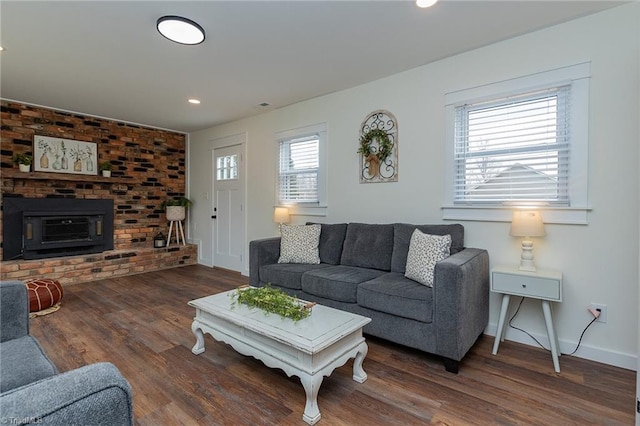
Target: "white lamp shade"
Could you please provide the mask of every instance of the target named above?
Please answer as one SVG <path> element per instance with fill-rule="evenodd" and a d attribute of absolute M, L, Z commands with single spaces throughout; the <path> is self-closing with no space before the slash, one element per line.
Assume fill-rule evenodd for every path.
<path fill-rule="evenodd" d="M 284 207 L 276 207 L 274 211 L 273 221 L 280 224 L 284 223 L 288 223 L 290 220 L 289 212 L 288 208 Z"/>
<path fill-rule="evenodd" d="M 518 210 L 514 211 L 509 235 L 517 237 L 540 237 L 546 235 L 543 222 L 539 211 Z"/>

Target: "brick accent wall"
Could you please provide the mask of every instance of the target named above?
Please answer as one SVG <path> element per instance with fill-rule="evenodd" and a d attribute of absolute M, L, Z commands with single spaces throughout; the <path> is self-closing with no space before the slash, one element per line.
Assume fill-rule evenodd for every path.
<path fill-rule="evenodd" d="M 127 252 L 127 273 L 136 273 L 154 269 L 149 263 L 141 270 L 132 264 L 140 256 L 136 253 L 154 253 L 153 238 L 160 230 L 167 236 L 168 225 L 161 205 L 165 200 L 184 196 L 186 191 L 185 148 L 186 134 L 141 126 L 115 121 L 0 100 L 1 125 L 0 177 L 2 197 L 59 198 L 109 198 L 114 200 L 114 257 Z M 34 172 L 20 173 L 12 163 L 13 153 L 33 154 L 33 135 L 55 137 L 97 143 L 98 162 L 109 161 L 113 164 L 112 177 Z M 35 270 L 40 276 L 50 269 L 45 264 L 53 262 L 49 259 L 41 261 L 43 268 L 34 267 L 33 261 L 18 261 L 4 262 L 1 271 L 1 279 L 14 278 L 16 272 L 8 269 Z M 197 257 L 193 248 L 180 248 L 172 251 L 164 250 L 183 263 L 163 259 L 160 263 L 166 263 L 162 267 L 197 262 Z M 87 280 L 104 278 L 102 271 L 90 273 Z M 79 263 L 96 261 L 93 255 Z"/>

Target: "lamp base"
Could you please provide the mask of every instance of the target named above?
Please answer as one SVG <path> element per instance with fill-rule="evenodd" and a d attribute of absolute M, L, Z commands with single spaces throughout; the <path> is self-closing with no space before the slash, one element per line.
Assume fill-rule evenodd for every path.
<path fill-rule="evenodd" d="M 523 264 L 522 261 L 519 267 L 519 270 L 532 272 L 536 272 L 537 270 L 536 266 L 530 265 Z"/>
<path fill-rule="evenodd" d="M 520 263 L 519 270 L 533 272 L 537 270 L 534 263 L 534 258 L 532 250 L 533 248 L 533 241 L 525 239 L 522 242 L 522 246 L 521 259 Z"/>

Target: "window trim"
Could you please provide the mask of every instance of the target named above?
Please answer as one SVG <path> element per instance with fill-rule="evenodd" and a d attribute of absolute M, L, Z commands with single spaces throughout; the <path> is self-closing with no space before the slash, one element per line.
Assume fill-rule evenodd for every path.
<path fill-rule="evenodd" d="M 444 220 L 496 221 L 509 222 L 513 208 L 517 206 L 527 206 L 543 210 L 545 223 L 588 224 L 587 212 L 591 210 L 588 200 L 588 114 L 590 67 L 590 61 L 521 77 L 452 92 L 445 94 L 446 132 L 444 199 L 442 207 Z M 571 84 L 571 134 L 569 168 L 569 206 L 553 206 L 536 203 L 514 203 L 501 206 L 463 205 L 454 202 L 454 187 L 456 175 L 454 153 L 456 107 L 466 103 L 476 103 L 548 88 Z"/>
<path fill-rule="evenodd" d="M 288 207 L 290 215 L 322 216 L 326 216 L 327 204 L 327 130 L 326 122 L 312 125 L 281 131 L 275 133 L 276 168 L 275 181 L 275 200 L 274 207 Z M 300 138 L 313 135 L 318 135 L 319 144 L 318 184 L 318 203 L 306 203 L 280 204 L 279 199 L 279 175 L 280 141 Z"/>

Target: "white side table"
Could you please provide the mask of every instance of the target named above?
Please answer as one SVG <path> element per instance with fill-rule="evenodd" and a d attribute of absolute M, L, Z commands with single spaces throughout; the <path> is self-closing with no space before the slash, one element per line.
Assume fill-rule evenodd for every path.
<path fill-rule="evenodd" d="M 554 327 L 550 302 L 562 302 L 562 273 L 557 271 L 541 270 L 534 272 L 523 271 L 515 267 L 508 267 L 500 266 L 492 269 L 491 274 L 491 292 L 503 294 L 500 314 L 492 354 L 496 356 L 500 342 L 504 341 L 505 321 L 511 296 L 516 296 L 540 299 L 551 350 L 555 373 L 560 371 L 558 356 L 560 355 L 558 338 Z"/>

